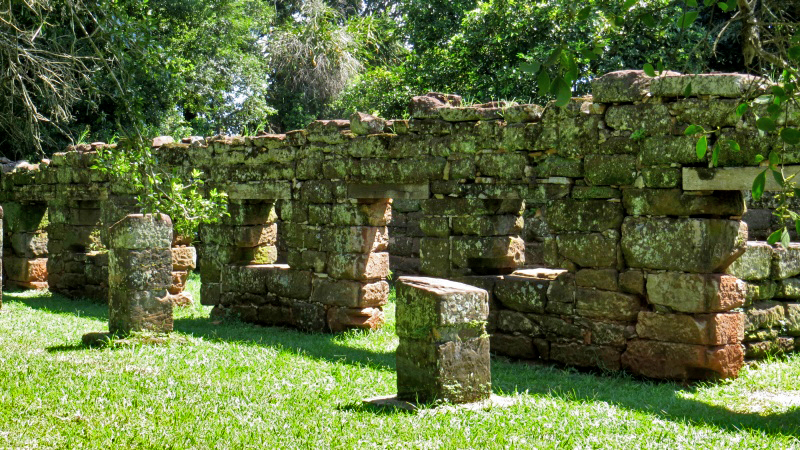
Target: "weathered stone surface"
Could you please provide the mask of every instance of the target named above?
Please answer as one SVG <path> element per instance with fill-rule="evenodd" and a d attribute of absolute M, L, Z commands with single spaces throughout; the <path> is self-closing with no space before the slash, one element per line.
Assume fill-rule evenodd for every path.
<path fill-rule="evenodd" d="M 637 131 L 641 130 L 650 135 L 656 135 L 669 133 L 673 125 L 673 119 L 667 106 L 663 104 L 651 103 L 644 104 L 622 105 L 609 107 L 605 114 L 606 124 L 613 129 L 628 131 Z"/>
<path fill-rule="evenodd" d="M 644 296 L 645 294 L 645 277 L 643 271 L 639 270 L 627 270 L 619 274 L 619 286 L 621 291 L 624 292 Z"/>
<path fill-rule="evenodd" d="M 268 291 L 282 297 L 302 300 L 310 298 L 312 288 L 312 273 L 309 271 L 292 269 L 288 265 L 282 264 L 263 265 L 265 273 L 265 283 Z"/>
<path fill-rule="evenodd" d="M 377 134 L 382 133 L 386 125 L 386 121 L 384 119 L 360 112 L 355 112 L 350 117 L 350 128 L 353 133 L 360 135 Z"/>
<path fill-rule="evenodd" d="M 32 233 L 19 232 L 11 234 L 10 244 L 15 254 L 27 258 L 31 258 L 46 257 L 48 252 L 47 248 L 48 238 L 48 234 L 44 232 Z"/>
<path fill-rule="evenodd" d="M 618 228 L 622 224 L 623 216 L 622 206 L 617 202 L 610 202 L 602 200 L 589 200 L 579 201 L 567 198 L 555 201 L 548 205 L 546 212 L 547 223 L 552 231 L 601 231 Z"/>
<path fill-rule="evenodd" d="M 800 336 L 800 303 L 788 303 L 785 305 L 786 311 L 786 320 L 785 325 L 786 333 L 791 336 Z"/>
<path fill-rule="evenodd" d="M 439 114 L 438 109 L 446 107 L 457 107 L 461 105 L 461 97 L 456 95 L 441 94 L 432 92 L 422 96 L 416 96 L 412 98 L 409 104 L 409 113 L 412 117 L 417 119 L 434 118 L 438 118 Z"/>
<path fill-rule="evenodd" d="M 584 168 L 586 179 L 591 185 L 632 185 L 637 175 L 636 161 L 636 157 L 632 155 L 588 155 L 585 157 Z"/>
<path fill-rule="evenodd" d="M 641 162 L 644 166 L 678 164 L 690 164 L 698 162 L 695 146 L 696 143 L 693 137 L 685 136 L 652 136 L 644 139 L 640 156 Z"/>
<path fill-rule="evenodd" d="M 628 266 L 636 268 L 660 269 L 704 273 L 711 273 L 723 270 L 744 252 L 747 235 L 746 223 L 737 221 L 717 219 L 664 219 L 637 217 L 626 217 L 622 226 L 622 251 Z"/>
<path fill-rule="evenodd" d="M 537 177 L 542 178 L 557 176 L 580 178 L 584 175 L 583 166 L 583 160 L 579 159 L 565 158 L 555 155 L 550 155 L 538 162 L 536 169 Z"/>
<path fill-rule="evenodd" d="M 772 340 L 759 342 L 747 342 L 745 345 L 745 357 L 749 359 L 762 359 L 767 357 L 780 355 L 795 350 L 797 346 L 794 339 L 787 337 L 778 337 Z"/>
<path fill-rule="evenodd" d="M 32 259 L 15 257 L 11 256 L 7 256 L 3 258 L 3 267 L 8 281 L 28 283 L 37 282 L 45 282 L 48 280 L 47 259 L 45 258 Z"/>
<path fill-rule="evenodd" d="M 745 331 L 751 331 L 763 328 L 767 329 L 775 327 L 780 327 L 785 318 L 785 309 L 782 303 L 771 301 L 755 303 L 752 307 L 745 309 L 746 320 L 745 327 Z"/>
<path fill-rule="evenodd" d="M 697 274 L 674 272 L 662 272 L 647 274 L 647 294 L 649 303 L 668 307 L 676 311 L 691 313 L 723 312 L 743 306 L 745 297 L 745 286 L 743 282 L 732 276 L 719 274 Z"/>
<path fill-rule="evenodd" d="M 789 247 L 777 246 L 773 249 L 773 256 L 772 263 L 771 278 L 776 279 L 780 279 L 789 278 L 794 276 L 800 274 L 800 244 L 796 243 L 791 243 Z"/>
<path fill-rule="evenodd" d="M 529 318 L 526 314 L 512 310 L 502 309 L 497 312 L 496 328 L 501 331 L 513 333 L 521 333 L 530 336 L 536 336 L 541 334 L 541 329 L 538 323 L 536 323 Z"/>
<path fill-rule="evenodd" d="M 643 311 L 637 317 L 636 332 L 639 338 L 660 341 L 714 346 L 719 345 L 739 343 L 744 339 L 744 333 L 745 317 L 743 313 L 729 313 L 690 315 L 680 314 L 666 314 Z"/>
<path fill-rule="evenodd" d="M 387 277 L 389 272 L 389 254 L 385 252 L 374 252 L 366 254 L 361 254 L 351 253 L 343 254 L 329 253 L 327 262 L 328 272 L 331 277 L 339 279 L 344 279 L 362 281 L 378 280 Z"/>
<path fill-rule="evenodd" d="M 600 77 L 593 80 L 591 84 L 593 99 L 596 102 L 604 103 L 621 102 L 634 102 L 643 100 L 649 94 L 649 88 L 653 78 L 648 76 L 641 70 L 622 70 L 608 73 Z"/>
<path fill-rule="evenodd" d="M 741 191 L 716 191 L 707 195 L 697 195 L 686 193 L 680 189 L 625 189 L 623 193 L 623 202 L 626 212 L 631 215 L 651 215 L 684 216 L 700 215 L 709 216 L 741 216 L 745 210 L 745 204 Z"/>
<path fill-rule="evenodd" d="M 654 78 L 650 87 L 652 95 L 658 97 L 684 97 L 687 86 L 691 85 L 691 91 L 692 96 L 711 95 L 722 97 L 737 98 L 749 93 L 758 93 L 767 87 L 768 81 L 763 78 L 745 74 L 732 73 L 727 74 L 672 75 Z"/>
<path fill-rule="evenodd" d="M 543 112 L 543 107 L 533 104 L 525 104 L 521 105 L 514 105 L 508 106 L 502 109 L 503 115 L 503 119 L 508 123 L 535 122 L 540 120 Z"/>
<path fill-rule="evenodd" d="M 611 291 L 607 291 L 592 289 L 578 288 L 576 295 L 576 310 L 577 314 L 583 317 L 624 321 L 629 321 L 635 318 L 641 309 L 641 299 L 637 296 Z"/>
<path fill-rule="evenodd" d="M 670 168 L 651 167 L 641 169 L 641 175 L 645 186 L 651 188 L 673 188 L 681 186 L 681 170 L 678 168 Z"/>
<path fill-rule="evenodd" d="M 190 270 L 195 268 L 197 256 L 195 247 L 189 246 L 183 246 L 181 247 L 175 247 L 171 248 L 173 270 Z"/>
<path fill-rule="evenodd" d="M 602 346 L 590 345 L 552 343 L 550 347 L 550 358 L 565 364 L 581 367 L 596 367 L 608 370 L 619 370 L 621 351 L 615 348 Z"/>
<path fill-rule="evenodd" d="M 452 218 L 452 229 L 454 234 L 459 235 L 498 236 L 503 236 L 519 234 L 523 230 L 524 222 L 523 217 L 515 215 L 491 215 L 489 216 L 465 216 Z"/>
<path fill-rule="evenodd" d="M 136 214 L 127 216 L 109 228 L 109 247 L 119 249 L 133 249 L 170 248 L 172 240 L 172 223 L 169 217 L 163 214 L 147 215 Z"/>
<path fill-rule="evenodd" d="M 621 357 L 622 367 L 638 375 L 654 378 L 671 379 L 711 379 L 736 377 L 743 364 L 744 356 L 741 344 L 734 344 L 712 347 L 678 343 L 673 343 L 639 339 L 635 339 L 629 342 L 626 350 Z"/>
<path fill-rule="evenodd" d="M 48 211 L 47 204 L 43 202 L 32 202 L 28 203 L 10 202 L 3 202 L 2 207 L 4 211 L 4 217 L 5 231 L 10 233 L 27 232 L 34 232 L 45 229 L 49 223 Z"/>
<path fill-rule="evenodd" d="M 576 282 L 577 286 L 613 291 L 618 290 L 618 271 L 614 269 L 582 269 L 577 272 L 576 277 Z"/>
<path fill-rule="evenodd" d="M 396 352 L 397 381 L 398 399 L 423 403 L 442 401 L 453 403 L 468 403 L 488 399 L 491 394 L 491 382 L 489 340 L 488 336 L 460 341 L 450 341 L 439 343 L 420 342 L 409 339 L 401 339 Z"/>
<path fill-rule="evenodd" d="M 741 279 L 751 281 L 764 280 L 770 277 L 773 255 L 773 247 L 764 242 L 748 241 L 746 243 L 745 252 L 728 267 L 725 272 Z"/>
<path fill-rule="evenodd" d="M 322 244 L 320 249 L 323 251 L 341 253 L 358 253 L 381 252 L 387 250 L 389 241 L 388 230 L 386 227 L 377 227 L 354 226 L 350 227 L 327 227 L 322 230 Z"/>
<path fill-rule="evenodd" d="M 172 283 L 172 259 L 169 247 L 140 250 L 117 249 L 112 247 L 109 253 L 109 285 L 129 290 L 144 291 L 167 289 Z"/>
<path fill-rule="evenodd" d="M 382 310 L 378 308 L 355 308 L 333 307 L 327 310 L 327 322 L 329 327 L 332 332 L 340 332 L 349 329 L 357 329 L 376 330 L 386 321 Z"/>
<path fill-rule="evenodd" d="M 524 264 L 525 248 L 524 242 L 520 237 L 510 236 L 478 237 L 465 236 L 456 236 L 451 238 L 451 252 L 450 259 L 453 266 L 457 268 L 468 268 L 475 274 L 497 274 L 510 273 Z"/>
<path fill-rule="evenodd" d="M 367 283 L 345 280 L 338 280 L 320 277 L 314 277 L 312 284 L 311 302 L 353 308 L 372 308 L 384 305 L 388 301 L 389 289 L 389 284 L 385 281 L 380 281 L 371 283 Z"/>
<path fill-rule="evenodd" d="M 124 335 L 134 331 L 170 332 L 173 328 L 173 320 L 172 316 L 173 302 L 165 289 L 150 291 L 142 291 L 118 289 L 111 287 L 109 302 L 109 331 L 113 334 Z"/>
<path fill-rule="evenodd" d="M 489 312 L 488 294 L 485 290 L 461 283 L 440 279 L 421 277 L 400 277 L 397 281 L 397 316 L 396 329 L 399 337 L 413 339 L 444 339 L 443 334 L 452 327 L 456 333 L 463 330 L 481 333 Z"/>
<path fill-rule="evenodd" d="M 550 280 L 533 278 L 522 276 L 508 275 L 497 281 L 494 287 L 494 297 L 507 307 L 516 311 L 540 313 L 544 313 L 547 299 L 547 292 L 550 284 Z"/>
<path fill-rule="evenodd" d="M 446 277 L 450 275 L 450 255 L 451 247 L 449 238 L 422 238 L 420 241 L 420 257 L 421 261 L 420 268 L 422 273 L 429 276 Z"/>
<path fill-rule="evenodd" d="M 615 232 L 611 233 L 569 234 L 561 234 L 557 236 L 558 251 L 560 255 L 581 267 L 606 268 L 616 268 L 619 262 L 618 255 L 618 244 L 619 242 L 618 233 Z"/>
<path fill-rule="evenodd" d="M 755 302 L 772 299 L 777 291 L 777 282 L 770 280 L 766 280 L 762 281 L 743 281 L 746 287 L 745 306 L 751 306 Z"/>
<path fill-rule="evenodd" d="M 789 279 L 778 280 L 776 283 L 776 290 L 773 297 L 784 299 L 796 299 L 800 298 L 800 278 L 787 278 Z"/>
<path fill-rule="evenodd" d="M 534 359 L 538 357 L 538 353 L 531 337 L 527 336 L 499 333 L 493 333 L 490 339 L 492 353 L 508 356 L 513 358 Z"/>

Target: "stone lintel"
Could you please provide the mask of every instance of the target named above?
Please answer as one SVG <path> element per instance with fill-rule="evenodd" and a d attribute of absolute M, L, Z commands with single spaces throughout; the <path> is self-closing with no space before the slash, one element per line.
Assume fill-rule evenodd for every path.
<path fill-rule="evenodd" d="M 754 180 L 758 174 L 766 169 L 765 167 L 739 167 L 705 168 L 684 167 L 682 171 L 683 189 L 688 191 L 729 190 L 751 190 Z M 771 176 L 766 176 L 765 191 L 778 191 L 782 189 Z M 783 166 L 785 173 L 792 174 L 800 172 L 800 165 Z"/>

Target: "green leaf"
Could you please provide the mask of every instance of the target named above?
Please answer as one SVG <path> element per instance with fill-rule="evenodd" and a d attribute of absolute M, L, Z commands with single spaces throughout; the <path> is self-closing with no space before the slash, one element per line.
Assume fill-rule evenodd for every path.
<path fill-rule="evenodd" d="M 622 8 L 626 11 L 630 9 L 633 5 L 637 3 L 638 0 L 626 0 Z M 692 1 L 694 0 L 689 0 Z"/>
<path fill-rule="evenodd" d="M 665 68 L 663 62 L 664 61 L 658 61 L 657 64 L 656 68 L 659 73 L 660 73 L 664 72 Z"/>
<path fill-rule="evenodd" d="M 771 89 L 773 95 L 784 98 L 786 97 L 786 93 L 784 89 L 782 87 L 778 86 L 772 86 Z"/>
<path fill-rule="evenodd" d="M 530 73 L 534 74 L 538 72 L 542 65 L 538 62 L 534 62 L 528 63 L 529 62 L 524 62 L 519 65 L 519 67 L 523 72 Z"/>
<path fill-rule="evenodd" d="M 761 117 L 756 122 L 757 129 L 767 132 L 775 131 L 776 127 L 774 122 L 771 118 Z"/>
<path fill-rule="evenodd" d="M 649 28 L 654 28 L 657 26 L 656 22 L 654 18 L 651 14 L 647 14 L 643 16 L 642 15 L 641 19 L 645 26 Z"/>
<path fill-rule="evenodd" d="M 677 23 L 678 27 L 682 29 L 685 29 L 691 26 L 693 22 L 697 19 L 698 15 L 698 11 L 688 11 L 681 15 Z"/>
<path fill-rule="evenodd" d="M 546 96 L 550 89 L 551 85 L 551 80 L 547 71 L 542 70 L 537 77 L 537 84 L 539 88 L 539 96 Z"/>
<path fill-rule="evenodd" d="M 769 162 L 771 168 L 777 167 L 780 163 L 780 156 L 777 152 L 773 151 L 771 151 L 768 156 Z"/>
<path fill-rule="evenodd" d="M 759 154 L 757 154 L 754 159 L 755 163 L 755 164 L 759 164 L 765 159 L 763 155 Z"/>
<path fill-rule="evenodd" d="M 781 238 L 782 233 L 782 229 L 779 229 L 770 234 L 767 239 L 767 243 L 770 245 L 773 245 L 778 242 Z"/>
<path fill-rule="evenodd" d="M 558 79 L 557 84 L 558 88 L 556 102 L 556 106 L 562 107 L 566 106 L 569 102 L 572 94 L 570 85 L 562 79 Z"/>
<path fill-rule="evenodd" d="M 709 7 L 709 6 L 713 5 L 716 0 L 704 0 L 704 5 L 705 7 Z"/>
<path fill-rule="evenodd" d="M 577 15 L 577 20 L 580 21 L 584 21 L 588 19 L 590 15 L 591 11 L 591 7 L 586 6 L 588 7 L 585 7 L 580 10 L 579 11 Z"/>
<path fill-rule="evenodd" d="M 649 63 L 645 63 L 643 66 L 643 70 L 645 74 L 651 77 L 655 77 L 656 75 L 655 69 L 654 69 L 653 65 Z"/>
<path fill-rule="evenodd" d="M 795 221 L 795 229 L 798 234 L 800 234 L 800 219 L 796 220 Z"/>
<path fill-rule="evenodd" d="M 730 8 L 730 6 L 725 2 L 719 2 L 717 5 L 722 11 L 727 12 Z"/>
<path fill-rule="evenodd" d="M 762 196 L 764 192 L 766 180 L 766 169 L 757 175 L 753 182 L 752 189 L 751 188 L 753 200 L 759 200 Z"/>
<path fill-rule="evenodd" d="M 789 57 L 794 60 L 796 61 L 800 61 L 800 45 L 796 46 L 794 46 L 789 48 L 788 53 Z"/>
<path fill-rule="evenodd" d="M 705 131 L 703 127 L 698 125 L 692 124 L 694 125 L 689 125 L 683 133 L 687 136 L 691 136 L 698 133 L 702 133 Z"/>
<path fill-rule="evenodd" d="M 736 140 L 730 139 L 726 141 L 726 142 L 731 151 L 735 152 L 739 152 L 741 149 L 739 144 Z"/>
<path fill-rule="evenodd" d="M 777 119 L 777 117 L 781 114 L 782 110 L 781 106 L 773 103 L 768 106 L 767 111 L 770 115 L 773 120 Z"/>
<path fill-rule="evenodd" d="M 712 156 L 711 167 L 715 167 L 718 165 L 718 161 L 720 152 L 721 145 L 720 147 L 720 141 L 717 141 L 714 146 L 712 152 Z"/>
<path fill-rule="evenodd" d="M 687 4 L 689 7 L 696 8 L 698 5 L 696 0 L 687 0 Z"/>
<path fill-rule="evenodd" d="M 747 103 L 742 103 L 737 107 L 736 111 L 737 117 L 741 118 L 747 110 L 749 106 Z"/>
<path fill-rule="evenodd" d="M 781 172 L 773 169 L 772 172 L 771 170 L 774 179 L 778 185 L 782 187 L 785 185 L 785 181 Z"/>
<path fill-rule="evenodd" d="M 692 85 L 690 81 L 686 86 L 683 93 L 684 97 L 690 97 L 692 94 Z"/>
<path fill-rule="evenodd" d="M 780 133 L 781 139 L 788 144 L 793 145 L 800 143 L 800 130 L 793 128 L 784 128 Z"/>
<path fill-rule="evenodd" d="M 616 16 L 614 20 L 614 24 L 619 27 L 620 27 L 624 26 L 625 22 L 625 18 L 622 16 Z"/>
<path fill-rule="evenodd" d="M 783 230 L 781 234 L 781 243 L 783 247 L 788 249 L 791 241 L 790 238 L 789 231 L 788 233 L 788 228 L 784 226 L 782 230 Z"/>
<path fill-rule="evenodd" d="M 698 140 L 696 144 L 696 152 L 698 159 L 704 158 L 708 148 L 708 144 L 706 135 L 702 135 Z"/>
<path fill-rule="evenodd" d="M 545 63 L 545 66 L 551 66 L 557 62 L 559 61 L 561 55 L 562 49 L 560 46 L 553 50 L 553 51 L 549 56 Z"/>

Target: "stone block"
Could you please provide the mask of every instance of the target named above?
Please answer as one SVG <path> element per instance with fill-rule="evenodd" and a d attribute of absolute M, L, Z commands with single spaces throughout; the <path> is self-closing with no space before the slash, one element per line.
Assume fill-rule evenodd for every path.
<path fill-rule="evenodd" d="M 759 329 L 780 328 L 786 317 L 786 310 L 783 303 L 771 301 L 755 303 L 752 307 L 745 309 L 745 314 L 746 318 L 745 325 L 745 329 L 747 332 Z"/>
<path fill-rule="evenodd" d="M 747 235 L 746 223 L 737 221 L 717 219 L 682 219 L 635 217 L 626 217 L 622 226 L 622 251 L 629 267 L 683 271 L 701 273 L 712 273 L 722 271 L 744 252 Z"/>
<path fill-rule="evenodd" d="M 547 223 L 552 231 L 601 231 L 620 228 L 623 218 L 623 211 L 620 203 L 601 200 L 574 200 L 569 198 L 554 201 L 547 206 L 546 213 Z"/>
<path fill-rule="evenodd" d="M 332 307 L 327 310 L 327 322 L 329 327 L 332 332 L 340 332 L 349 329 L 357 329 L 376 330 L 383 324 L 385 320 L 383 312 L 380 308 L 371 308 L 373 307 L 360 308 Z"/>
<path fill-rule="evenodd" d="M 617 186 L 633 184 L 637 174 L 636 157 L 632 155 L 586 155 L 584 164 L 586 179 L 591 185 L 613 185 Z"/>
<path fill-rule="evenodd" d="M 172 300 L 165 289 L 143 291 L 119 289 L 112 286 L 110 290 L 109 305 L 109 331 L 113 334 L 126 335 L 133 331 L 171 332 L 173 328 L 173 319 L 172 315 L 173 305 Z"/>
<path fill-rule="evenodd" d="M 556 239 L 559 255 L 571 261 L 581 267 L 604 268 L 616 268 L 619 264 L 618 252 L 619 236 L 619 232 L 605 232 L 607 233 L 573 234 L 559 234 Z"/>
<path fill-rule="evenodd" d="M 295 270 L 284 264 L 272 264 L 270 265 L 265 265 L 265 281 L 268 292 L 286 298 L 303 300 L 307 299 L 311 296 L 312 286 L 312 275 L 311 271 Z"/>
<path fill-rule="evenodd" d="M 529 359 L 536 359 L 539 355 L 531 337 L 527 336 L 501 333 L 493 333 L 490 338 L 490 345 L 492 353 L 498 354 L 514 358 Z"/>
<path fill-rule="evenodd" d="M 740 343 L 744 338 L 745 317 L 743 313 L 700 314 L 698 315 L 670 314 L 642 311 L 638 316 L 636 327 L 636 332 L 639 338 L 668 342 L 714 346 Z"/>
<path fill-rule="evenodd" d="M 652 167 L 650 168 L 643 168 L 641 171 L 642 178 L 646 187 L 653 188 L 675 188 L 681 186 L 681 170 L 678 168 L 668 168 Z"/>
<path fill-rule="evenodd" d="M 365 135 L 383 133 L 386 123 L 385 119 L 384 119 L 360 112 L 355 112 L 350 117 L 350 129 L 354 134 Z"/>
<path fill-rule="evenodd" d="M 196 264 L 197 256 L 195 247 L 189 246 L 182 246 L 180 247 L 175 247 L 171 248 L 173 270 L 182 270 L 184 271 L 196 268 Z"/>
<path fill-rule="evenodd" d="M 516 276 L 512 274 L 497 280 L 494 289 L 494 295 L 497 300 L 510 309 L 523 312 L 544 313 L 547 300 L 547 294 L 551 281 L 546 279 L 539 279 L 523 276 Z"/>
<path fill-rule="evenodd" d="M 776 279 L 780 279 L 789 278 L 794 276 L 800 274 L 800 244 L 796 243 L 791 243 L 787 249 L 782 246 L 776 246 L 773 250 L 773 258 L 772 263 L 771 278 Z"/>
<path fill-rule="evenodd" d="M 388 301 L 389 289 L 389 284 L 385 281 L 381 281 L 370 283 L 364 283 L 355 281 L 343 280 L 338 280 L 320 277 L 314 277 L 312 283 L 312 293 L 310 299 L 313 302 L 350 308 L 372 308 L 384 305 Z"/>
<path fill-rule="evenodd" d="M 644 296 L 645 294 L 645 279 L 644 272 L 640 270 L 627 270 L 620 273 L 618 278 L 619 282 L 619 287 L 622 292 Z"/>
<path fill-rule="evenodd" d="M 619 286 L 618 279 L 618 271 L 614 269 L 581 269 L 576 274 L 576 282 L 577 286 L 613 291 L 617 291 Z"/>
<path fill-rule="evenodd" d="M 428 237 L 434 237 L 445 238 L 450 236 L 450 218 L 438 216 L 425 216 L 420 219 L 419 224 L 420 230 Z"/>
<path fill-rule="evenodd" d="M 210 306 L 214 306 L 220 304 L 221 296 L 221 284 L 217 283 L 203 282 L 200 289 L 200 301 L 202 305 Z"/>
<path fill-rule="evenodd" d="M 629 370 L 635 374 L 652 378 L 685 380 L 690 379 L 705 379 L 736 378 L 744 362 L 744 353 L 740 343 L 712 347 L 688 344 L 664 342 L 640 339 L 634 339 L 629 342 L 621 360 L 623 368 Z"/>
<path fill-rule="evenodd" d="M 671 131 L 674 121 L 667 106 L 663 104 L 655 103 L 638 103 L 640 104 L 610 106 L 605 113 L 605 120 L 607 125 L 613 129 L 634 132 L 634 131 L 643 130 L 649 135 L 667 134 Z"/>
<path fill-rule="evenodd" d="M 175 296 L 179 294 L 184 290 L 186 282 L 188 278 L 188 271 L 172 271 L 172 283 L 168 290 L 171 295 Z M 175 303 L 176 298 L 173 298 L 173 303 Z"/>
<path fill-rule="evenodd" d="M 327 263 L 328 273 L 332 278 L 362 281 L 366 281 L 382 279 L 387 277 L 389 272 L 389 254 L 386 252 L 372 252 L 374 253 L 362 254 L 351 253 L 343 254 L 329 253 Z"/>
<path fill-rule="evenodd" d="M 380 227 L 388 225 L 392 218 L 392 199 L 379 199 L 372 201 L 363 199 L 357 202 L 335 203 L 331 213 L 331 223 L 334 225 L 364 225 Z"/>
<path fill-rule="evenodd" d="M 268 292 L 266 282 L 268 273 L 273 267 L 269 265 L 226 265 L 222 268 L 221 281 L 221 292 L 239 292 L 257 294 L 265 294 Z"/>
<path fill-rule="evenodd" d="M 755 302 L 772 299 L 777 291 L 777 282 L 770 280 L 766 280 L 762 281 L 748 281 L 744 282 L 746 288 L 745 301 L 745 306 L 750 306 Z"/>
<path fill-rule="evenodd" d="M 741 216 L 745 211 L 745 204 L 741 191 L 715 191 L 706 195 L 696 195 L 699 193 L 688 193 L 680 189 L 626 189 L 623 193 L 623 204 L 628 215 L 636 215 L 690 216 L 696 215 L 711 216 Z"/>
<path fill-rule="evenodd" d="M 423 274 L 430 276 L 446 277 L 450 275 L 450 259 L 451 247 L 449 238 L 422 238 L 420 241 L 420 269 Z"/>
<path fill-rule="evenodd" d="M 292 312 L 290 308 L 286 306 L 280 306 L 269 304 L 259 305 L 257 313 L 257 322 L 268 325 L 277 326 L 288 326 L 293 325 Z"/>
<path fill-rule="evenodd" d="M 48 253 L 48 234 L 45 232 L 27 233 L 23 232 L 11 233 L 10 240 L 11 246 L 14 251 L 15 255 L 31 259 L 41 257 L 46 257 Z"/>
<path fill-rule="evenodd" d="M 687 86 L 691 85 L 691 92 L 693 96 L 704 96 L 708 95 L 732 98 L 739 98 L 749 93 L 763 91 L 768 85 L 768 81 L 763 78 L 745 74 L 732 73 L 728 74 L 720 73 L 716 74 L 676 75 L 669 75 L 655 78 L 651 83 L 650 90 L 653 96 L 660 97 L 684 97 Z"/>
<path fill-rule="evenodd" d="M 608 73 L 591 81 L 591 89 L 593 97 L 593 101 L 601 103 L 624 102 L 634 102 L 643 100 L 648 94 L 650 85 L 653 78 L 648 76 L 641 70 L 622 70 Z"/>
<path fill-rule="evenodd" d="M 172 261 L 170 247 L 139 250 L 116 249 L 112 248 L 109 252 L 109 277 L 108 281 L 110 287 L 136 291 L 148 291 L 168 288 L 172 283 Z"/>
<path fill-rule="evenodd" d="M 9 202 L 5 202 L 1 204 L 4 211 L 4 228 L 6 232 L 14 233 L 25 232 L 34 232 L 45 229 L 49 223 L 47 203 L 43 202 L 27 203 Z"/>
<path fill-rule="evenodd" d="M 3 267 L 8 281 L 28 283 L 37 282 L 46 282 L 48 279 L 47 258 L 32 259 L 8 256 L 3 258 Z"/>
<path fill-rule="evenodd" d="M 576 310 L 577 314 L 583 317 L 614 320 L 621 321 L 632 321 L 637 315 L 642 307 L 640 297 L 633 295 L 619 292 L 598 290 L 594 289 L 578 288 L 576 295 Z"/>
<path fill-rule="evenodd" d="M 745 297 L 745 284 L 733 276 L 720 274 L 698 274 L 674 272 L 648 273 L 646 289 L 649 303 L 656 305 L 668 307 L 675 311 L 691 313 L 724 312 L 743 306 Z"/>
<path fill-rule="evenodd" d="M 524 264 L 525 248 L 524 242 L 521 238 L 513 236 L 474 237 L 472 236 L 453 236 L 451 240 L 451 266 L 457 268 L 468 268 L 475 274 L 481 275 L 510 273 Z"/>
<path fill-rule="evenodd" d="M 550 344 L 550 359 L 572 366 L 583 367 L 595 367 L 607 370 L 619 370 L 620 366 L 621 350 L 613 347 L 590 345 L 585 345 L 570 343 L 554 343 Z"/>
<path fill-rule="evenodd" d="M 292 321 L 292 325 L 302 330 L 312 332 L 319 332 L 330 331 L 327 322 L 327 311 L 325 306 L 317 303 L 313 303 L 299 300 L 292 300 L 288 302 L 291 313 L 290 316 Z"/>
<path fill-rule="evenodd" d="M 525 168 L 527 164 L 527 155 L 523 153 L 485 153 L 478 156 L 477 163 L 478 176 L 489 177 L 494 177 L 500 179 L 523 179 Z"/>
<path fill-rule="evenodd" d="M 564 158 L 556 155 L 549 155 L 538 163 L 536 170 L 538 178 L 545 178 L 553 176 L 580 178 L 584 176 L 583 164 L 583 160 L 579 159 Z"/>
<path fill-rule="evenodd" d="M 764 280 L 770 278 L 773 256 L 773 247 L 764 242 L 748 241 L 746 243 L 745 252 L 728 267 L 725 272 L 743 280 L 753 281 Z"/>
<path fill-rule="evenodd" d="M 490 215 L 488 216 L 461 216 L 452 218 L 452 230 L 455 235 L 499 236 L 516 235 L 522 232 L 524 225 L 523 217 L 515 215 Z"/>
<path fill-rule="evenodd" d="M 115 249 L 133 249 L 170 248 L 172 240 L 172 223 L 169 217 L 163 214 L 131 214 L 111 226 L 109 230 L 109 247 Z"/>
<path fill-rule="evenodd" d="M 689 136 L 652 136 L 644 139 L 640 156 L 641 163 L 646 166 L 678 164 L 692 164 L 698 162 L 695 146 L 696 143 L 694 138 Z"/>
<path fill-rule="evenodd" d="M 383 252 L 387 250 L 389 242 L 388 227 L 382 227 L 352 226 L 350 227 L 327 227 L 322 230 L 322 244 L 320 249 L 327 252 L 344 253 L 358 253 Z"/>
<path fill-rule="evenodd" d="M 757 342 L 749 342 L 745 343 L 745 357 L 749 359 L 761 359 L 766 358 L 769 356 L 776 356 L 791 352 L 796 349 L 795 340 L 789 337 L 778 337 L 772 340 Z"/>
<path fill-rule="evenodd" d="M 421 403 L 428 403 L 436 401 L 443 401 L 453 403 L 469 403 L 488 399 L 491 394 L 491 379 L 489 345 L 489 338 L 487 336 L 469 339 L 432 343 L 407 339 L 401 339 L 396 352 L 396 358 L 398 399 Z"/>
<path fill-rule="evenodd" d="M 526 314 L 511 310 L 502 309 L 497 312 L 497 322 L 496 326 L 498 330 L 511 333 L 521 333 L 527 336 L 537 336 L 541 335 L 541 328 L 538 323 L 533 322 Z"/>
<path fill-rule="evenodd" d="M 786 333 L 791 336 L 800 336 L 800 303 L 787 303 L 785 306 L 786 316 L 785 325 Z"/>
<path fill-rule="evenodd" d="M 485 290 L 461 283 L 441 279 L 422 277 L 399 277 L 396 285 L 397 299 L 396 328 L 398 337 L 412 339 L 446 340 L 461 336 L 468 337 L 477 337 L 482 335 L 489 311 L 488 294 Z"/>
<path fill-rule="evenodd" d="M 788 299 L 796 299 L 800 298 L 800 278 L 789 278 L 785 279 L 779 280 L 776 283 L 776 289 L 774 295 L 775 298 Z"/>

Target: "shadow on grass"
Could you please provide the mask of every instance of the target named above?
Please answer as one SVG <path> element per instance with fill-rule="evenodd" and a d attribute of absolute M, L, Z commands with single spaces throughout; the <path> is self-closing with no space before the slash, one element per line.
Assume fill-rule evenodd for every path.
<path fill-rule="evenodd" d="M 395 370 L 394 352 L 378 352 L 350 347 L 337 342 L 342 338 L 338 335 L 318 333 L 308 333 L 280 327 L 265 327 L 232 320 L 225 320 L 220 323 L 204 318 L 175 319 L 174 326 L 175 331 L 192 335 L 208 341 L 231 342 L 272 347 L 281 350 L 287 350 L 316 359 L 367 367 L 378 370 L 391 371 Z"/>
<path fill-rule="evenodd" d="M 570 402 L 585 403 L 605 402 L 618 407 L 657 417 L 662 420 L 697 425 L 706 425 L 732 432 L 738 432 L 744 429 L 755 430 L 770 434 L 800 437 L 800 408 L 796 407 L 782 413 L 763 414 L 737 412 L 722 406 L 713 405 L 692 399 L 682 398 L 681 393 L 694 392 L 698 389 L 697 385 L 684 386 L 676 383 L 641 379 L 622 373 L 601 374 L 580 372 L 574 369 L 564 369 L 544 364 L 531 364 L 497 359 L 492 362 L 493 386 L 496 393 L 526 392 L 530 395 L 559 398 Z"/>
<path fill-rule="evenodd" d="M 21 303 L 32 309 L 58 314 L 68 314 L 97 320 L 108 321 L 108 306 L 101 302 L 95 300 L 85 299 L 72 299 L 56 293 L 48 292 L 38 292 L 35 296 L 31 296 L 31 291 L 13 289 L 13 290 L 3 290 L 4 301 L 9 302 L 13 301 Z"/>

